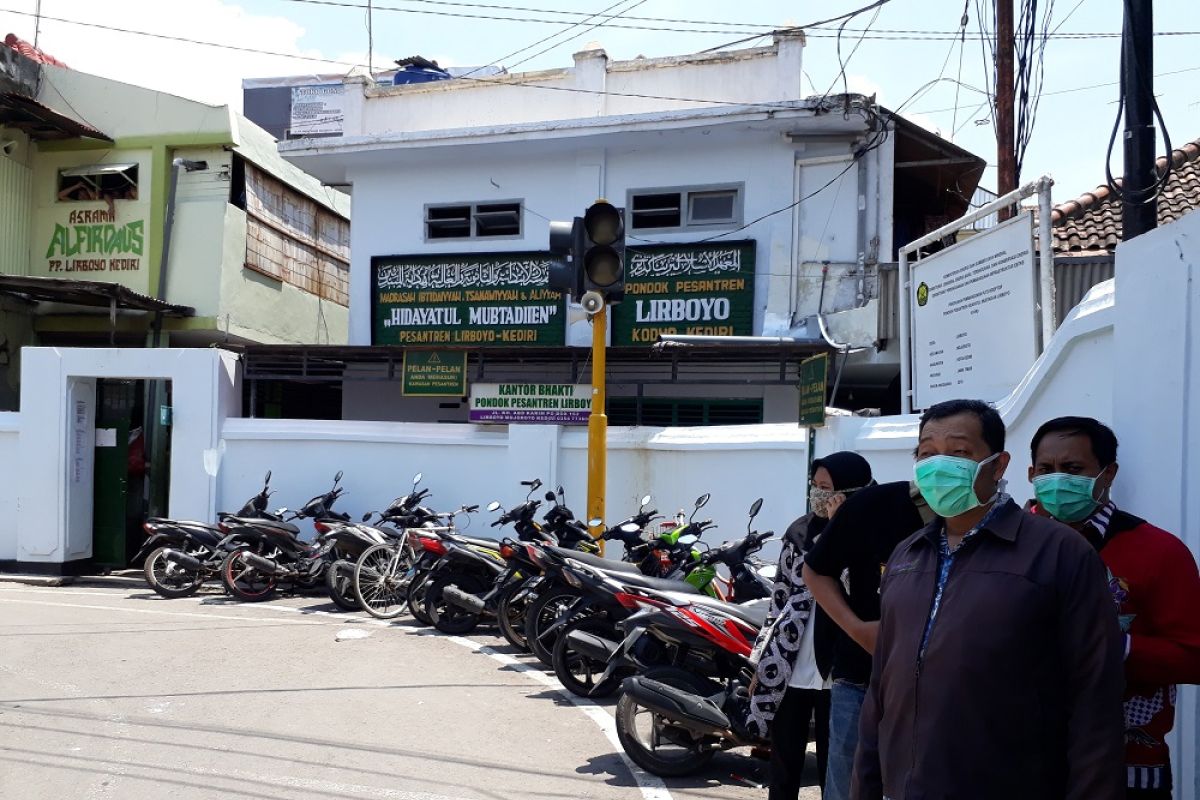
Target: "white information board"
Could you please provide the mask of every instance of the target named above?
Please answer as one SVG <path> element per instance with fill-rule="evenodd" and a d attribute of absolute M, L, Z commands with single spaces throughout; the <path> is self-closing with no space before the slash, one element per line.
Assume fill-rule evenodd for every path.
<path fill-rule="evenodd" d="M 300 86 L 292 88 L 289 134 L 300 137 L 339 135 L 343 134 L 345 85 L 339 84 Z"/>
<path fill-rule="evenodd" d="M 1035 257 L 1032 211 L 1026 211 L 1010 220 L 911 264 L 909 301 L 911 310 L 914 408 L 923 409 L 942 401 L 961 398 L 997 401 L 1008 395 L 1025 375 L 1037 357 L 1037 325 Z"/>

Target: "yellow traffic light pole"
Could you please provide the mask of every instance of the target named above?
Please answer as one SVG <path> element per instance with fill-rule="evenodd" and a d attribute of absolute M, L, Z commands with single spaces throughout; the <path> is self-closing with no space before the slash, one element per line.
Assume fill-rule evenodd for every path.
<path fill-rule="evenodd" d="M 588 425 L 588 519 L 605 520 L 607 424 L 606 407 L 606 355 L 607 303 L 592 315 L 592 402 Z M 591 533 L 598 541 L 602 555 L 605 542 L 598 539 L 604 533 L 604 524 L 592 528 Z"/>

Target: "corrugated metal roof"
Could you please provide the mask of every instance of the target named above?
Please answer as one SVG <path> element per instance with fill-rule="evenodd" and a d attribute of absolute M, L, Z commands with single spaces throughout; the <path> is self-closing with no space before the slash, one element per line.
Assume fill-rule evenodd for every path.
<path fill-rule="evenodd" d="M 32 138 L 40 140 L 82 138 L 89 138 L 109 142 L 114 140 L 100 131 L 50 108 L 31 98 L 20 94 L 11 92 L 0 94 L 0 125 L 18 129 L 23 131 Z"/>
<path fill-rule="evenodd" d="M 185 317 L 194 315 L 194 308 L 169 303 L 139 293 L 119 284 L 108 282 L 46 277 L 5 275 L 0 275 L 0 294 L 9 294 L 40 301 L 99 307 L 110 307 L 115 300 L 116 308 L 152 311 L 161 311 L 167 315 Z"/>

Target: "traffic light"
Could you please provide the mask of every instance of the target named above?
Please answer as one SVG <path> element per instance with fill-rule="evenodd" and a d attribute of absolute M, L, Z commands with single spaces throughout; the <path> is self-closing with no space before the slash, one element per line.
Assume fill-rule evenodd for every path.
<path fill-rule="evenodd" d="M 550 222 L 549 239 L 549 250 L 564 259 L 560 262 L 552 263 L 549 270 L 548 285 L 550 289 L 571 295 L 577 303 L 584 293 L 582 285 L 582 271 L 579 257 L 584 248 L 584 223 L 582 218 L 576 217 L 571 222 L 555 221 Z"/>
<path fill-rule="evenodd" d="M 599 200 L 587 209 L 583 218 L 582 269 L 582 287 L 585 292 L 594 291 L 600 294 L 607 304 L 615 304 L 623 300 L 624 286 L 625 235 L 623 212 L 606 201 Z"/>

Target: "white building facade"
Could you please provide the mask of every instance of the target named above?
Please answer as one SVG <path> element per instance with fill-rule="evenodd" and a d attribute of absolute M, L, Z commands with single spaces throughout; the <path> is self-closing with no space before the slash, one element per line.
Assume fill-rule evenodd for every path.
<path fill-rule="evenodd" d="M 842 375 L 844 404 L 887 406 L 897 367 L 889 266 L 898 245 L 963 211 L 984 163 L 859 96 L 805 99 L 801 84 L 803 36 L 794 34 L 759 49 L 614 63 L 596 46 L 576 54 L 571 68 L 476 79 L 468 77 L 407 86 L 346 83 L 342 136 L 281 143 L 282 155 L 326 182 L 352 191 L 355 207 L 350 276 L 349 343 L 379 347 L 467 349 L 470 379 L 586 381 L 579 347 L 590 341 L 587 326 L 560 301 L 536 291 L 535 273 L 548 263 L 548 221 L 571 219 L 600 197 L 626 209 L 627 295 L 611 319 L 610 415 L 617 424 L 790 421 L 796 418 L 795 364 L 808 353 L 844 343 L 859 348 Z M 403 395 L 389 367 L 357 365 L 342 373 L 344 418 L 465 421 L 466 408 Z M 706 363 L 688 357 L 654 358 L 649 354 L 660 333 L 724 336 L 784 337 L 787 354 L 753 348 Z M 525 294 L 489 295 L 480 291 L 502 285 Z M 503 283 L 523 267 L 526 283 Z M 483 310 L 505 302 L 518 313 Z M 255 371 L 251 357 L 247 378 L 269 376 Z"/>

